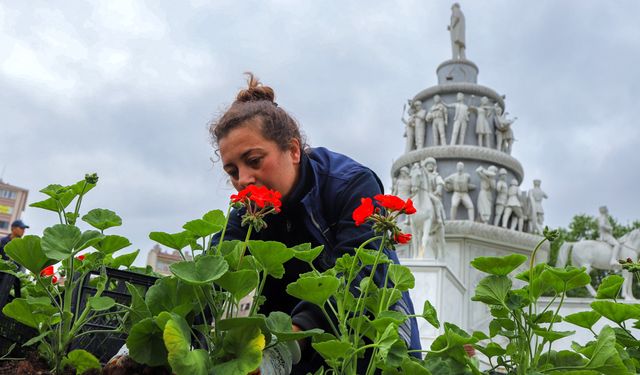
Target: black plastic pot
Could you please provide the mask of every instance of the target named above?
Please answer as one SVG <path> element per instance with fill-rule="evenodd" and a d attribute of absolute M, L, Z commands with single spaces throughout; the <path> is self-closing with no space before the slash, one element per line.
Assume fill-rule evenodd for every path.
<path fill-rule="evenodd" d="M 8 357 L 22 357 L 25 353 L 22 345 L 37 335 L 37 330 L 22 324 L 11 318 L 6 317 L 1 311 L 3 307 L 15 298 L 19 298 L 21 288 L 20 279 L 10 274 L 0 272 L 0 357 L 8 354 L 12 346 L 15 346 Z"/>
<path fill-rule="evenodd" d="M 102 296 L 113 298 L 118 304 L 129 305 L 131 301 L 131 297 L 126 286 L 127 282 L 137 287 L 144 297 L 146 292 L 159 278 L 128 271 L 106 268 L 107 287 Z M 93 354 L 105 365 L 120 349 L 125 343 L 127 335 L 123 334 L 102 333 L 85 335 L 73 341 L 70 349 L 83 349 Z M 96 330 L 112 330 L 118 328 L 120 322 L 116 314 L 103 316 L 88 323 L 83 326 L 83 331 Z M 96 290 L 91 281 L 100 275 L 99 271 L 93 271 L 86 276 L 79 294 L 79 312 L 83 311 L 89 297 L 95 296 Z M 116 306 L 110 312 L 122 309 Z M 72 301 L 77 301 L 77 291 Z M 105 313 L 109 311 L 101 311 Z"/>

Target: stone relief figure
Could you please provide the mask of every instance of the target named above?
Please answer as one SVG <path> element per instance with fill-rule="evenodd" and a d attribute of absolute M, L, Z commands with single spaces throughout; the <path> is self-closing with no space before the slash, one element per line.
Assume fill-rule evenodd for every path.
<path fill-rule="evenodd" d="M 460 145 L 464 144 L 465 135 L 468 122 L 469 118 L 469 108 L 464 102 L 464 93 L 457 93 L 457 102 L 455 103 L 449 104 L 442 102 L 446 107 L 455 109 L 455 113 L 454 118 L 452 135 L 450 145 L 460 144 Z"/>
<path fill-rule="evenodd" d="M 414 116 L 415 112 L 411 102 L 409 99 L 409 109 L 406 111 L 409 116 L 408 119 L 404 117 L 406 106 L 403 108 L 403 112 L 401 120 L 405 125 L 405 132 L 404 136 L 406 139 L 405 153 L 413 150 L 414 146 L 415 131 L 414 120 Z"/>
<path fill-rule="evenodd" d="M 422 106 L 422 101 L 418 100 L 414 100 L 412 103 L 414 110 L 414 115 L 415 141 L 416 149 L 420 149 L 424 147 L 425 143 L 426 137 L 425 138 L 426 123 L 425 119 L 427 114 L 426 110 Z"/>
<path fill-rule="evenodd" d="M 608 208 L 605 206 L 601 206 L 599 209 L 598 226 L 599 236 L 599 240 L 604 242 L 608 244 L 612 247 L 612 252 L 609 264 L 613 267 L 619 267 L 618 259 L 618 255 L 620 251 L 620 244 L 618 240 L 613 236 L 613 228 L 609 219 Z"/>
<path fill-rule="evenodd" d="M 480 166 L 476 170 L 476 172 L 480 178 L 481 182 L 477 202 L 477 207 L 480 219 L 484 224 L 489 224 L 493 208 L 493 191 L 496 187 L 495 177 L 498 171 L 497 167 L 491 166 L 486 169 Z"/>
<path fill-rule="evenodd" d="M 408 167 L 405 166 L 400 169 L 398 176 L 394 179 L 392 191 L 392 194 L 397 196 L 406 201 L 407 199 L 411 197 L 411 182 L 410 171 Z M 406 215 L 402 215 L 398 218 L 398 222 L 406 225 L 408 219 Z"/>
<path fill-rule="evenodd" d="M 524 214 L 522 209 L 522 205 L 520 201 L 520 191 L 517 179 L 512 179 L 509 186 L 507 196 L 507 201 L 502 220 L 502 227 L 507 227 L 512 214 L 516 214 L 512 221 L 511 228 L 513 230 L 522 230 L 524 225 Z"/>
<path fill-rule="evenodd" d="M 530 203 L 531 211 L 531 216 L 529 220 L 531 232 L 536 233 L 542 233 L 544 226 L 544 212 L 542 204 L 543 199 L 549 198 L 546 194 L 541 188 L 541 180 L 536 179 L 533 181 L 534 187 L 528 191 L 528 199 Z"/>
<path fill-rule="evenodd" d="M 448 122 L 448 112 L 447 108 L 443 103 L 439 95 L 434 95 L 434 103 L 429 110 L 426 116 L 426 122 L 432 122 L 433 144 L 434 146 L 441 145 L 443 146 L 446 145 L 445 132 L 445 127 Z"/>
<path fill-rule="evenodd" d="M 425 250 L 432 250 L 438 259 L 444 255 L 444 209 L 441 201 L 442 189 L 444 182 L 438 173 L 435 159 L 431 158 L 427 158 L 419 166 L 417 162 L 412 168 L 410 173 L 411 177 L 411 186 L 412 198 L 416 207 L 417 212 L 409 217 L 411 225 L 412 241 L 412 252 L 415 257 L 423 258 L 425 254 Z"/>
<path fill-rule="evenodd" d="M 475 185 L 471 184 L 471 179 L 469 174 L 464 172 L 464 163 L 458 162 L 456 166 L 457 172 L 449 176 L 445 180 L 445 187 L 448 192 L 453 192 L 451 203 L 450 218 L 452 220 L 456 220 L 457 210 L 458 207 L 461 203 L 467 210 L 468 216 L 468 220 L 474 221 L 474 207 L 469 194 L 470 191 L 475 189 Z"/>
<path fill-rule="evenodd" d="M 491 128 L 489 124 L 489 119 L 491 114 L 493 110 L 493 106 L 489 103 L 489 99 L 486 97 L 482 97 L 480 101 L 480 105 L 476 107 L 470 105 L 469 109 L 477 113 L 476 122 L 476 133 L 478 142 L 478 146 L 482 147 L 483 146 L 489 148 L 490 146 L 490 137 L 492 133 Z"/>
<path fill-rule="evenodd" d="M 507 175 L 506 169 L 502 168 L 498 172 L 498 180 L 496 184 L 496 200 L 494 221 L 493 225 L 498 226 L 506 205 L 508 196 L 508 185 L 506 181 Z"/>
<path fill-rule="evenodd" d="M 502 108 L 496 103 L 494 107 L 494 112 L 493 123 L 496 130 L 496 149 L 507 153 L 511 155 L 511 150 L 514 139 L 513 135 L 512 126 L 513 122 L 517 121 L 517 117 L 510 119 L 507 118 L 508 113 L 502 113 Z"/>
<path fill-rule="evenodd" d="M 466 47 L 465 42 L 465 19 L 458 3 L 454 3 L 452 7 L 452 11 L 450 23 L 447 28 L 450 32 L 452 51 L 452 59 L 466 59 L 465 52 Z"/>

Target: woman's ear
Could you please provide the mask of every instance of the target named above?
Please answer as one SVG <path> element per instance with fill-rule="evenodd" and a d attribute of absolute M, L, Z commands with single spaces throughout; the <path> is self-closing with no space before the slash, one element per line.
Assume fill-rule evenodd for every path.
<path fill-rule="evenodd" d="M 299 140 L 295 138 L 291 140 L 290 147 L 290 151 L 292 160 L 295 164 L 299 164 L 301 159 L 301 147 L 300 142 Z"/>

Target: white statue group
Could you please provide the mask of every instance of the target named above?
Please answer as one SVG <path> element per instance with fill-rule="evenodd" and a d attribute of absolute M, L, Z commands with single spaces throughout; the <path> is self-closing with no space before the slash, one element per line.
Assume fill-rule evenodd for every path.
<path fill-rule="evenodd" d="M 433 97 L 434 102 L 428 111 L 424 109 L 421 100 L 409 100 L 408 119 L 403 115 L 401 119 L 406 127 L 405 135 L 406 139 L 406 151 L 423 148 L 426 144 L 426 127 L 430 122 L 432 127 L 432 146 L 442 146 L 446 145 L 445 129 L 449 122 L 449 109 L 453 110 L 453 127 L 449 145 L 463 145 L 469 121 L 470 111 L 476 114 L 475 132 L 477 137 L 477 145 L 483 147 L 491 147 L 491 137 L 493 133 L 492 126 L 495 131 L 495 148 L 500 151 L 510 153 L 514 139 L 511 127 L 516 118 L 511 119 L 507 117 L 508 113 L 503 113 L 502 107 L 497 103 L 492 104 L 487 97 L 482 97 L 478 106 L 469 105 L 465 103 L 465 97 L 463 93 L 457 93 L 457 102 L 448 104 L 438 94 Z"/>
<path fill-rule="evenodd" d="M 420 163 L 414 163 L 410 170 L 407 166 L 401 168 L 399 174 L 394 180 L 394 193 L 404 199 L 411 197 L 415 201 L 418 194 L 422 192 L 429 195 L 429 200 L 423 199 L 419 201 L 429 207 L 421 207 L 416 203 L 417 210 L 430 211 L 434 208 L 433 223 L 441 223 L 445 218 L 442 202 L 443 195 L 445 191 L 451 194 L 451 202 L 449 220 L 456 220 L 458 216 L 457 210 L 461 205 L 467 210 L 467 220 L 476 220 L 475 208 L 478 212 L 478 221 L 520 231 L 527 231 L 533 233 L 541 233 L 544 226 L 544 213 L 542 201 L 548 197 L 541 187 L 541 180 L 534 180 L 534 187 L 527 192 L 520 192 L 518 180 L 514 178 L 507 185 L 507 171 L 503 168 L 499 169 L 493 165 L 486 168 L 481 166 L 477 168 L 476 172 L 480 179 L 480 189 L 475 206 L 469 193 L 477 188 L 471 181 L 471 175 L 464 171 L 464 162 L 458 162 L 456 166 L 457 172 L 443 179 L 437 171 L 437 165 L 435 159 L 428 157 Z M 413 231 L 414 237 L 419 238 Z"/>

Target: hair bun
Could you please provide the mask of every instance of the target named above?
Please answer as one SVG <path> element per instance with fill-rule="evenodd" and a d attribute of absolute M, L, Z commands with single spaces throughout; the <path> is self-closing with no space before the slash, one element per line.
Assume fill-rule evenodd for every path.
<path fill-rule="evenodd" d="M 273 90 L 271 87 L 265 86 L 260 82 L 258 78 L 254 76 L 252 72 L 246 72 L 248 79 L 248 88 L 242 90 L 237 94 L 236 99 L 237 102 L 265 101 L 267 101 L 274 103 L 275 95 Z"/>

